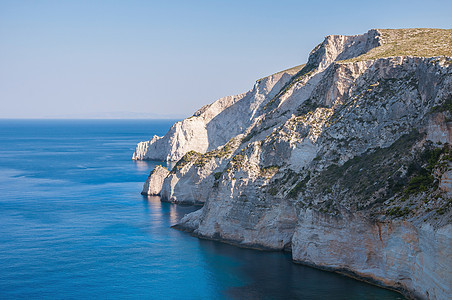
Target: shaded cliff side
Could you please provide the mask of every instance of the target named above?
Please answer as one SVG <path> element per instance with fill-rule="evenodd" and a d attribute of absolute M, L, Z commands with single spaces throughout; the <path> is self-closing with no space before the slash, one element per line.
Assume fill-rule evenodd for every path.
<path fill-rule="evenodd" d="M 174 125 L 166 135 L 138 144 L 133 159 L 158 159 L 178 162 L 170 172 L 159 170 L 149 176 L 143 193 L 160 194 L 163 201 L 203 204 L 201 209 L 184 217 L 177 227 L 202 237 L 220 240 L 248 247 L 291 251 L 294 261 L 332 270 L 338 270 L 381 285 L 397 289 L 412 297 L 436 299 L 445 299 L 451 294 L 452 244 L 451 158 L 452 114 L 452 30 L 428 29 L 405 29 L 401 30 L 373 30 L 358 36 L 329 36 L 312 51 L 306 64 L 258 80 L 252 90 L 242 95 L 223 98 L 199 110 L 194 116 Z"/>

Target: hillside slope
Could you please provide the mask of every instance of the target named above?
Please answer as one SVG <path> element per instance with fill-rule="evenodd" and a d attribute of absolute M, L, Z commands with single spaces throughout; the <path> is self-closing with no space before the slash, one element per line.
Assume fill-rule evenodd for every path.
<path fill-rule="evenodd" d="M 174 125 L 166 135 L 138 145 L 133 159 L 158 159 L 179 161 L 170 172 L 160 169 L 149 176 L 144 194 L 150 191 L 149 183 L 153 181 L 152 194 L 160 194 L 163 200 L 179 203 L 204 204 L 201 209 L 184 217 L 177 228 L 189 231 L 198 236 L 225 241 L 247 247 L 292 251 L 293 261 L 327 269 L 340 271 L 385 286 L 397 289 L 409 296 L 434 299 L 445 299 L 451 294 L 452 196 L 451 178 L 452 96 L 452 30 L 428 29 L 404 29 L 400 30 L 371 30 L 361 36 L 329 36 L 311 52 L 308 62 L 299 69 L 284 71 L 259 80 L 251 91 L 238 96 L 223 98 L 199 110 L 194 116 Z"/>

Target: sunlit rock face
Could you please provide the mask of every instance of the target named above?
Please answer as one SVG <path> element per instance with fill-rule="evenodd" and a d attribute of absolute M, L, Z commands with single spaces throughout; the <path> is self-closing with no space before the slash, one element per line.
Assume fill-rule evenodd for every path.
<path fill-rule="evenodd" d="M 403 30 L 372 30 L 365 34 L 354 36 L 329 36 L 312 51 L 307 64 L 258 80 L 252 90 L 242 95 L 224 98 L 202 108 L 191 117 L 174 125 L 166 135 L 138 144 L 133 159 L 155 159 L 177 161 L 175 167 L 165 173 L 159 169 L 150 175 L 143 191 L 149 194 L 160 194 L 164 201 L 204 205 L 201 209 L 184 217 L 177 226 L 196 235 L 254 248 L 291 251 L 294 261 L 332 270 L 338 270 L 375 283 L 397 289 L 410 296 L 433 299 L 447 299 L 451 293 L 452 245 L 451 180 L 452 58 L 434 54 L 448 52 L 452 45 L 445 43 L 446 50 L 430 43 L 428 37 L 445 36 L 444 41 L 452 41 L 452 30 L 409 29 Z"/>
<path fill-rule="evenodd" d="M 133 155 L 133 160 L 158 160 L 177 161 L 181 159 L 185 153 L 192 150 L 202 153 L 212 150 L 223 145 L 231 139 L 245 130 L 255 121 L 256 117 L 260 115 L 259 109 L 262 109 L 262 103 L 275 95 L 293 75 L 295 69 L 290 69 L 265 78 L 257 82 L 253 88 L 246 93 L 234 96 L 230 96 L 222 98 L 209 105 L 207 105 L 195 112 L 193 116 L 174 124 L 165 136 L 161 137 L 155 136 L 149 141 L 139 143 Z"/>
<path fill-rule="evenodd" d="M 148 177 L 143 187 L 142 194 L 145 195 L 155 196 L 160 194 L 164 180 L 167 176 L 168 176 L 169 172 L 166 168 L 159 165 L 157 165 Z"/>

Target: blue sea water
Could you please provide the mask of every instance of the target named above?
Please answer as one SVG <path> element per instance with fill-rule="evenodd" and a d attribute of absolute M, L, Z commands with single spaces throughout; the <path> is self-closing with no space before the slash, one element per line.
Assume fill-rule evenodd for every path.
<path fill-rule="evenodd" d="M 150 138 L 154 134 L 163 135 L 174 121 L 139 120 L 0 120 L 0 299 L 81 299 L 85 298 L 156 299 L 401 299 L 399 294 L 336 274 L 294 264 L 290 260 L 290 254 L 279 252 L 260 252 L 211 241 L 201 240 L 171 228 L 183 215 L 197 209 L 193 207 L 161 203 L 158 197 L 145 197 L 139 194 L 143 184 L 151 169 L 160 162 L 135 162 L 130 159 L 136 143 Z"/>

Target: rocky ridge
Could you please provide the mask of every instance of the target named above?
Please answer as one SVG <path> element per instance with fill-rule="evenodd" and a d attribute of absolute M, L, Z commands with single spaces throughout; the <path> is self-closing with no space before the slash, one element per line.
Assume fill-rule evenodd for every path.
<path fill-rule="evenodd" d="M 293 261 L 339 271 L 388 287 L 396 289 L 411 297 L 435 299 L 445 299 L 451 294 L 452 260 L 450 251 L 452 232 L 451 140 L 452 132 L 452 52 L 452 30 L 406 29 L 402 30 L 373 30 L 358 36 L 329 36 L 311 52 L 307 64 L 260 79 L 249 93 L 223 98 L 199 110 L 191 117 L 175 124 L 166 135 L 139 144 L 133 158 L 178 161 L 171 171 L 155 170 L 148 178 L 142 193 L 161 195 L 163 201 L 204 205 L 201 209 L 184 217 L 177 227 L 201 237 L 225 241 L 246 247 L 292 251 Z"/>

